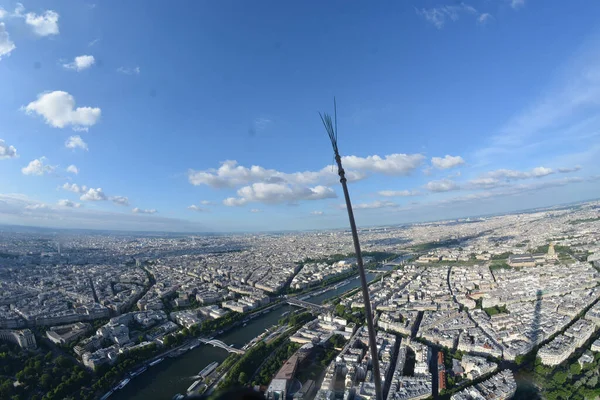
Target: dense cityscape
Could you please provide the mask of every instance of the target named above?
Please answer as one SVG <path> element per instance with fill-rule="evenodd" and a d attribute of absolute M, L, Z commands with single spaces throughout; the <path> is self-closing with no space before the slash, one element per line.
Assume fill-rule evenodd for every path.
<path fill-rule="evenodd" d="M 0 399 L 81 399 L 134 398 L 137 392 L 145 393 L 143 398 L 178 398 L 250 386 L 270 399 L 376 399 L 364 308 L 350 232 L 343 230 L 270 234 L 200 235 L 111 233 L 39 230 L 5 226 L 0 232 Z M 408 225 L 367 228 L 359 230 L 377 334 L 378 357 L 385 398 L 396 400 L 435 398 L 453 399 L 565 398 L 592 399 L 600 395 L 599 373 L 600 353 L 600 201 L 504 215 Z M 183 371 L 184 378 L 154 394 L 143 391 L 169 370 Z"/>

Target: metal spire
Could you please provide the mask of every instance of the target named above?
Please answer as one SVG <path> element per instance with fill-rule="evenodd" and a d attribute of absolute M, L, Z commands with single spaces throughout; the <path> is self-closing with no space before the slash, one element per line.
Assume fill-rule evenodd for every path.
<path fill-rule="evenodd" d="M 366 277 L 363 262 L 358 235 L 351 203 L 347 186 L 347 181 L 338 148 L 337 141 L 337 109 L 334 97 L 334 118 L 333 123 L 331 116 L 325 113 L 319 114 L 330 139 L 338 169 L 338 173 L 343 190 L 351 228 L 361 283 L 369 338 L 369 344 L 371 355 L 376 395 L 376 400 L 383 400 L 383 395 L 379 366 L 378 355 L 374 325 L 374 316 L 372 312 L 370 299 Z"/>

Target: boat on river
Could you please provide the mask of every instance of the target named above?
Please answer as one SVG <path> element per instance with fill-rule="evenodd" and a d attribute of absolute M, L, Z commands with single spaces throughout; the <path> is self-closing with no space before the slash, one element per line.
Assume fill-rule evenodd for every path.
<path fill-rule="evenodd" d="M 119 389 L 123 389 L 130 381 L 130 378 L 125 378 L 117 385 L 116 389 L 121 390 Z"/>
<path fill-rule="evenodd" d="M 207 377 L 209 375 L 216 369 L 219 364 L 217 361 L 211 363 L 199 372 L 198 375 L 203 379 Z"/>
<path fill-rule="evenodd" d="M 142 367 L 136 370 L 131 373 L 131 377 L 135 377 L 143 373 L 147 370 L 147 367 L 145 366 Z"/>
<path fill-rule="evenodd" d="M 202 380 L 200 379 L 196 381 L 187 389 L 187 393 L 191 393 L 192 392 L 201 384 Z"/>
<path fill-rule="evenodd" d="M 105 400 L 109 398 L 107 397 L 110 397 L 113 393 L 114 392 L 113 389 L 112 389 L 108 391 L 105 395 L 100 398 L 100 400 Z"/>
<path fill-rule="evenodd" d="M 149 366 L 154 366 L 163 361 L 165 359 L 161 357 L 161 358 L 158 359 L 149 363 Z"/>

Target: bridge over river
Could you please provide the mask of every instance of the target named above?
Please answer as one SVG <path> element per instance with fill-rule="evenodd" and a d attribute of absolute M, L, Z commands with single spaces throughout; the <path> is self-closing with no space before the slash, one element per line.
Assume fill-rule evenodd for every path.
<path fill-rule="evenodd" d="M 243 354 L 246 352 L 242 349 L 238 349 L 232 346 L 230 346 L 219 340 L 210 338 L 199 338 L 200 342 L 224 349 L 227 351 L 232 353 Z"/>
<path fill-rule="evenodd" d="M 293 297 L 289 297 L 286 301 L 288 304 L 304 308 L 314 312 L 324 312 L 330 309 L 326 306 L 316 304 L 300 300 L 300 299 Z"/>

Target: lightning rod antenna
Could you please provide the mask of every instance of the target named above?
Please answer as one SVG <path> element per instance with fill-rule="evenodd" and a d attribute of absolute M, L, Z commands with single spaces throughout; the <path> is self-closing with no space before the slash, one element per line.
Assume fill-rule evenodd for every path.
<path fill-rule="evenodd" d="M 369 340 L 369 344 L 373 369 L 373 373 L 377 400 L 383 400 L 383 395 L 379 365 L 378 354 L 374 324 L 374 317 L 372 310 L 366 277 L 356 225 L 347 185 L 347 181 L 339 152 L 337 141 L 338 137 L 337 132 L 337 108 L 334 96 L 334 121 L 328 113 L 319 114 L 330 139 L 333 148 L 335 160 L 338 168 L 338 173 L 343 190 L 353 239 L 361 283 L 366 316 Z"/>

